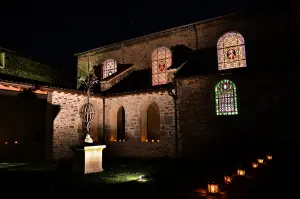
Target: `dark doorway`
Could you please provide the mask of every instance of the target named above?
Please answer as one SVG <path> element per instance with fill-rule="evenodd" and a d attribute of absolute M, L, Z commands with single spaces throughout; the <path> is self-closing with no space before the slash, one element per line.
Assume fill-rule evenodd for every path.
<path fill-rule="evenodd" d="M 159 108 L 156 103 L 152 103 L 149 107 L 147 111 L 147 139 L 150 140 L 159 140 L 160 128 L 160 117 Z"/>
<path fill-rule="evenodd" d="M 123 107 L 124 106 L 121 106 L 118 111 L 117 114 L 117 140 L 123 140 L 121 141 L 125 140 L 125 111 Z"/>

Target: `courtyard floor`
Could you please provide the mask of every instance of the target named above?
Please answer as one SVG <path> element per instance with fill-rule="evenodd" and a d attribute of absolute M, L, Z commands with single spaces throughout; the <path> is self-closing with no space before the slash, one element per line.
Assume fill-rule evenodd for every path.
<path fill-rule="evenodd" d="M 178 162 L 163 160 L 121 160 L 107 160 L 104 163 L 104 172 L 99 174 L 83 175 L 76 175 L 69 172 L 67 168 L 63 168 L 52 165 L 37 165 L 21 163 L 0 163 L 0 177 L 1 188 L 6 191 L 23 192 L 47 192 L 51 193 L 56 192 L 79 193 L 94 194 L 92 193 L 110 194 L 110 196 L 125 196 L 149 198 L 154 197 L 177 198 L 200 198 L 205 196 L 199 192 L 204 192 L 207 187 L 207 182 L 212 174 L 211 170 L 215 170 L 213 177 L 218 182 L 223 193 L 222 198 L 268 198 L 273 196 L 277 196 L 284 193 L 285 180 L 287 180 L 287 172 L 280 166 L 274 166 L 276 162 L 272 162 L 255 169 L 248 169 L 246 177 L 235 177 L 231 185 L 222 185 L 223 171 L 217 171 L 216 168 L 197 168 L 191 166 L 187 167 Z M 138 180 L 140 176 L 143 176 L 142 180 Z"/>

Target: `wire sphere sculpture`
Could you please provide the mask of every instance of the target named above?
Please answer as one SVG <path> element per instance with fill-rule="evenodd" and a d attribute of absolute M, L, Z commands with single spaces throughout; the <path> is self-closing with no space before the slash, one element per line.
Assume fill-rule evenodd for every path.
<path fill-rule="evenodd" d="M 91 123 L 95 117 L 96 113 L 94 106 L 90 103 L 89 102 L 85 104 L 81 107 L 79 114 L 80 114 L 80 117 L 83 123 L 86 124 L 86 129 L 88 132 L 89 133 L 91 125 Z"/>

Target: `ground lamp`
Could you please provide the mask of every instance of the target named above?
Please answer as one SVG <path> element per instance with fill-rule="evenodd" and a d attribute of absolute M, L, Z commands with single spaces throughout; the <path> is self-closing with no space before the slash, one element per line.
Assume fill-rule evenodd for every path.
<path fill-rule="evenodd" d="M 245 176 L 245 170 L 243 169 L 238 169 L 237 171 L 237 175 L 240 176 Z"/>
<path fill-rule="evenodd" d="M 272 160 L 272 155 L 267 155 L 267 159 L 270 160 Z"/>
<path fill-rule="evenodd" d="M 264 159 L 260 158 L 258 160 L 257 158 L 257 162 L 260 164 L 263 164 L 264 163 Z"/>
<path fill-rule="evenodd" d="M 258 163 L 254 162 L 252 164 L 252 168 L 257 168 L 258 167 Z"/>
<path fill-rule="evenodd" d="M 215 194 L 219 193 L 219 188 L 217 183 L 213 182 L 209 182 L 208 185 L 208 193 L 211 194 Z"/>
<path fill-rule="evenodd" d="M 224 183 L 227 184 L 231 184 L 232 182 L 232 177 L 228 175 L 225 175 L 224 178 Z"/>

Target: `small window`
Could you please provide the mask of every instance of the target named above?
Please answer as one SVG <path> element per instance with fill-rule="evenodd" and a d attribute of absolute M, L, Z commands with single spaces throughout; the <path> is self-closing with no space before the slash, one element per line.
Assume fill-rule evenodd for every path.
<path fill-rule="evenodd" d="M 103 79 L 104 79 L 109 76 L 117 72 L 117 62 L 115 60 L 111 59 L 107 59 L 107 60 L 103 62 Z"/>
<path fill-rule="evenodd" d="M 218 40 L 217 46 L 218 60 L 218 68 L 219 70 L 223 70 L 235 68 L 246 67 L 246 57 L 245 44 L 243 36 L 241 34 L 234 32 L 229 32 L 225 34 Z"/>
<path fill-rule="evenodd" d="M 217 115 L 237 115 L 238 113 L 237 102 L 236 87 L 234 83 L 229 80 L 226 79 L 221 81 L 216 85 L 215 90 L 216 110 Z"/>
<path fill-rule="evenodd" d="M 0 53 L 0 68 L 4 68 L 5 66 L 5 53 Z"/>
<path fill-rule="evenodd" d="M 165 84 L 168 82 L 167 75 L 167 70 L 172 64 L 172 54 L 169 48 L 163 47 L 159 47 L 161 48 L 157 48 L 152 54 L 152 85 L 154 86 L 158 85 Z"/>

